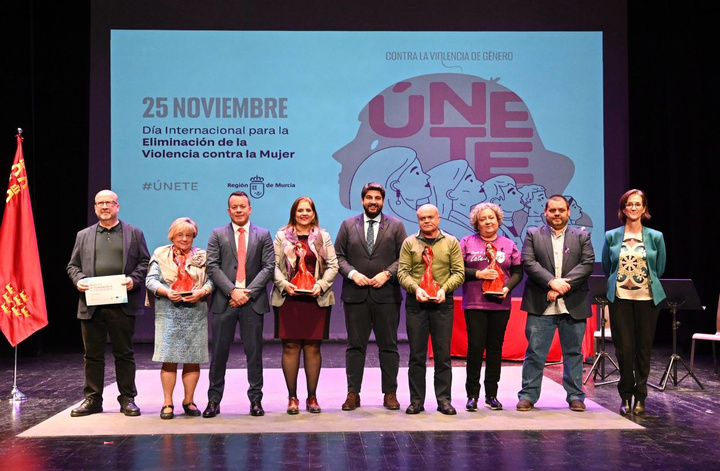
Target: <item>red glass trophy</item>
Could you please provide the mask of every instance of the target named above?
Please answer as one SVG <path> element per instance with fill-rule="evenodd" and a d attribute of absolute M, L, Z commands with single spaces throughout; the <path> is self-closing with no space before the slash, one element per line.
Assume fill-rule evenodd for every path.
<path fill-rule="evenodd" d="M 503 272 L 496 262 L 497 252 L 497 248 L 490 242 L 486 242 L 486 256 L 490 262 L 487 268 L 494 270 L 498 273 L 498 277 L 492 280 L 485 280 L 482 285 L 483 293 L 489 295 L 497 295 L 502 296 L 505 283 L 505 277 Z"/>
<path fill-rule="evenodd" d="M 178 279 L 173 283 L 171 288 L 183 296 L 187 296 L 191 295 L 195 284 L 194 282 L 185 269 L 186 261 L 186 254 L 175 248 L 173 250 L 174 260 L 178 267 Z"/>
<path fill-rule="evenodd" d="M 305 293 L 312 293 L 316 281 L 314 277 L 307 269 L 305 263 L 305 257 L 307 253 L 304 245 L 300 242 L 295 244 L 294 252 L 297 257 L 297 274 L 292 278 L 291 283 L 296 287 L 294 292 Z"/>
<path fill-rule="evenodd" d="M 440 289 L 440 286 L 438 282 L 434 280 L 431 267 L 434 256 L 432 249 L 427 245 L 423 250 L 422 256 L 425 267 L 425 272 L 418 286 L 425 291 L 431 299 L 437 299 L 437 294 Z"/>

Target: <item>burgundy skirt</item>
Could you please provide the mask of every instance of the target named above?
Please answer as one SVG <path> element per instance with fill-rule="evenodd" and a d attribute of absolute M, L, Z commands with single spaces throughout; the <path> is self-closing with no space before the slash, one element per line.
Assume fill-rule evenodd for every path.
<path fill-rule="evenodd" d="M 318 340 L 329 339 L 329 325 L 331 310 L 331 306 L 325 307 L 318 306 L 316 298 L 306 295 L 292 296 L 288 295 L 282 306 L 274 308 L 275 320 L 275 338 L 282 339 L 299 339 Z"/>

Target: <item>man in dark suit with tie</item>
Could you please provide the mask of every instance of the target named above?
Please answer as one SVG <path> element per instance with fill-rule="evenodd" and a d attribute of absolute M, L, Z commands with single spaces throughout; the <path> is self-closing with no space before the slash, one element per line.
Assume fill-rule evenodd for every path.
<path fill-rule="evenodd" d="M 364 213 L 345 220 L 340 227 L 335 244 L 339 265 L 339 270 L 343 277 L 342 298 L 344 305 L 348 342 L 346 350 L 346 371 L 348 390 L 346 401 L 342 404 L 342 410 L 351 411 L 360 406 L 360 393 L 364 370 L 367 346 L 371 331 L 374 331 L 379 352 L 383 406 L 391 410 L 397 410 L 401 408 L 396 396 L 399 361 L 397 334 L 402 299 L 396 276 L 399 252 L 406 235 L 405 227 L 399 220 L 382 214 L 385 195 L 385 188 L 377 183 L 368 183 L 360 190 Z"/>
<path fill-rule="evenodd" d="M 66 271 L 80 293 L 77 316 L 81 321 L 82 335 L 85 353 L 84 358 L 85 382 L 84 390 L 85 400 L 80 406 L 71 411 L 72 418 L 102 412 L 106 340 L 109 335 L 115 360 L 116 375 L 119 392 L 120 411 L 127 416 L 139 416 L 141 412 L 134 402 L 137 391 L 135 383 L 136 368 L 132 340 L 136 316 L 143 314 L 145 295 L 145 278 L 150 257 L 142 230 L 118 219 L 119 206 L 117 194 L 109 190 L 102 190 L 95 197 L 94 209 L 99 222 L 79 232 Z M 87 277 L 125 275 L 123 283 L 127 290 L 127 302 L 118 304 L 92 305 L 88 306 L 85 293 L 90 289 Z"/>
<path fill-rule="evenodd" d="M 211 418 L 220 413 L 220 403 L 223 397 L 227 361 L 236 326 L 239 322 L 241 336 L 247 361 L 250 408 L 250 414 L 255 417 L 264 415 L 262 404 L 263 371 L 262 360 L 264 315 L 269 309 L 266 286 L 273 276 L 275 265 L 275 258 L 272 240 L 268 231 L 249 222 L 252 209 L 248 195 L 240 190 L 231 194 L 228 200 L 228 210 L 231 220 L 230 224 L 214 229 L 209 239 L 207 250 L 207 271 L 216 288 L 212 301 L 213 320 L 212 325 L 211 361 L 209 377 L 208 403 L 202 417 Z"/>
<path fill-rule="evenodd" d="M 528 412 L 539 399 L 544 366 L 555 332 L 559 332 L 564 365 L 563 384 L 567 394 L 566 399 L 571 410 L 582 413 L 585 409 L 582 387 L 583 357 L 581 349 L 586 327 L 586 320 L 591 314 L 588 298 L 589 291 L 587 281 L 593 270 L 595 257 L 589 232 L 568 226 L 570 211 L 567 200 L 561 195 L 553 195 L 547 201 L 545 207 L 546 225 L 531 228 L 528 232 L 521 253 L 523 267 L 528 276 L 524 291 L 521 309 L 528 313 L 526 328 L 528 344 L 522 370 L 522 388 L 518 394 L 519 401 L 515 409 Z"/>

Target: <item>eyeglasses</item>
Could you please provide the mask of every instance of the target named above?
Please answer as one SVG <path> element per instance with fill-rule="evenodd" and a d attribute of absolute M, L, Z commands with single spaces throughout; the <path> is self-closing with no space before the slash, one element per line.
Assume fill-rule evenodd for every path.
<path fill-rule="evenodd" d="M 631 202 L 629 202 L 625 204 L 626 209 L 627 208 L 641 208 L 643 207 L 643 203 Z"/>
<path fill-rule="evenodd" d="M 105 206 L 109 207 L 113 207 L 117 205 L 118 203 L 115 201 L 98 201 L 100 202 L 95 202 L 95 206 L 99 207 L 103 207 Z"/>

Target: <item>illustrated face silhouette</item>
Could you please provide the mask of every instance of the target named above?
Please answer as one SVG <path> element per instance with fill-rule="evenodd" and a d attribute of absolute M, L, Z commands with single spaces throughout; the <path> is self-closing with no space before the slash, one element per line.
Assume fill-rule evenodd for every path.
<path fill-rule="evenodd" d="M 544 210 L 547 198 L 544 192 L 537 191 L 531 194 L 530 200 L 525 202 L 527 206 L 529 213 L 537 214 L 541 214 Z"/>
<path fill-rule="evenodd" d="M 468 166 L 468 168 L 455 189 L 451 191 L 451 197 L 459 203 L 453 206 L 459 206 L 468 208 L 476 204 L 486 200 L 486 194 L 484 190 L 482 182 L 478 180 L 472 170 Z"/>
<path fill-rule="evenodd" d="M 512 212 L 517 211 L 523 208 L 522 195 L 515 185 L 503 185 L 500 190 L 505 198 L 494 202 L 500 206 L 504 212 Z"/>
<path fill-rule="evenodd" d="M 419 159 L 415 159 L 402 173 L 396 181 L 390 183 L 390 189 L 400 191 L 401 197 L 408 200 L 416 201 L 419 199 L 428 197 L 431 193 L 429 182 L 429 176 L 423 172 Z"/>
<path fill-rule="evenodd" d="M 582 214 L 582 208 L 578 205 L 577 201 L 573 199 L 571 205 L 570 204 L 570 209 L 572 213 L 574 218 L 579 218 Z"/>

